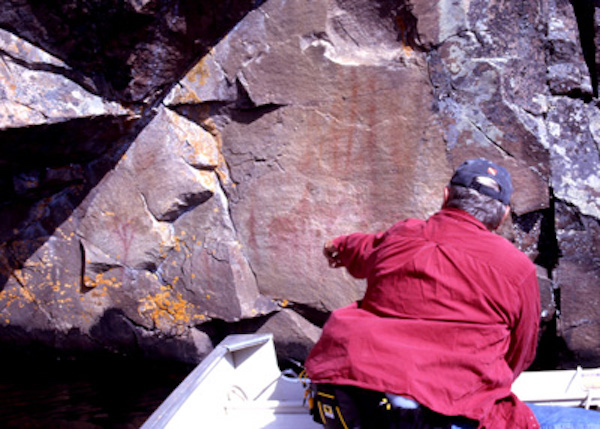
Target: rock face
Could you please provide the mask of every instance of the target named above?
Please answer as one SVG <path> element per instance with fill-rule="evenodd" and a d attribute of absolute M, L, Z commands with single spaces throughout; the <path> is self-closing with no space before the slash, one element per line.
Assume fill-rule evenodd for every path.
<path fill-rule="evenodd" d="M 4 190 L 0 228 L 0 340 L 5 344 L 38 344 L 74 351 L 112 350 L 120 353 L 197 362 L 225 335 L 232 332 L 273 332 L 283 357 L 304 359 L 329 311 L 361 297 L 365 284 L 328 268 L 320 253 L 324 240 L 353 231 L 379 231 L 403 217 L 427 217 L 440 207 L 443 189 L 454 167 L 469 157 L 485 156 L 508 167 L 515 183 L 512 220 L 501 232 L 539 265 L 543 328 L 538 366 L 600 363 L 600 313 L 596 304 L 600 272 L 598 238 L 600 215 L 600 113 L 598 109 L 594 9 L 566 1 L 549 0 L 506 7 L 505 2 L 405 0 L 290 0 L 203 2 L 176 0 L 105 2 L 43 2 L 9 0 L 0 12 L 0 136 L 3 145 L 0 178 Z"/>

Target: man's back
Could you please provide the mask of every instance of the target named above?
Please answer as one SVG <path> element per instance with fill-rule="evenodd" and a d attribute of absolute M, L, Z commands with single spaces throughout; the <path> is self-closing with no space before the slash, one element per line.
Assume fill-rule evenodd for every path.
<path fill-rule="evenodd" d="M 525 292 L 538 292 L 522 290 L 523 283 L 535 276 L 535 268 L 526 256 L 505 239 L 488 231 L 475 219 L 463 212 L 452 209 L 444 209 L 426 221 L 412 220 L 398 223 L 384 234 L 365 262 L 368 266 L 368 290 L 361 307 L 380 315 L 407 318 L 489 324 L 503 324 L 512 328 L 520 316 L 521 308 L 515 305 Z"/>
<path fill-rule="evenodd" d="M 410 220 L 397 224 L 381 235 L 354 234 L 340 238 L 339 245 L 345 265 L 351 274 L 368 279 L 367 292 L 359 307 L 355 305 L 334 312 L 324 330 L 322 338 L 307 361 L 308 372 L 317 382 L 348 385 L 407 396 L 440 413 L 447 415 L 461 415 L 482 421 L 489 415 L 495 401 L 510 395 L 510 388 L 514 375 L 530 364 L 534 357 L 539 316 L 539 300 L 534 266 L 527 258 L 504 239 L 487 231 L 480 222 L 461 210 L 445 209 L 426 221 Z"/>

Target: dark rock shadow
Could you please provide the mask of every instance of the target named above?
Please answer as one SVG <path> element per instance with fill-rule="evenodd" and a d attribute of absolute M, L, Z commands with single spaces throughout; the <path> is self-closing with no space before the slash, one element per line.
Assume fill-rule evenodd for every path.
<path fill-rule="evenodd" d="M 161 0 L 142 2 L 109 0 L 99 2 L 67 0 L 28 1 L 8 0 L 3 3 L 0 13 L 0 26 L 34 44 L 62 60 L 76 71 L 73 79 L 87 89 L 108 99 L 124 102 L 143 102 L 149 97 L 153 99 L 160 98 L 160 93 L 177 81 L 194 62 L 202 56 L 257 4 L 254 0 L 197 1 L 193 0 Z"/>

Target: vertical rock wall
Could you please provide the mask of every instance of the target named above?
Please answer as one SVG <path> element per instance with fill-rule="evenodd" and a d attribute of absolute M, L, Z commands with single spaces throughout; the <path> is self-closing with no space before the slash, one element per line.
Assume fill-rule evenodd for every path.
<path fill-rule="evenodd" d="M 580 2 L 545 0 L 510 5 L 499 1 L 286 0 L 214 2 L 213 6 L 182 0 L 39 3 L 13 0 L 0 13 L 0 100 L 1 182 L 8 191 L 1 204 L 0 339 L 7 344 L 40 343 L 63 349 L 84 350 L 108 349 L 128 354 L 196 361 L 228 332 L 274 331 L 282 355 L 303 359 L 329 311 L 360 297 L 365 286 L 339 271 L 329 271 L 320 254 L 324 240 L 350 231 L 380 231 L 404 216 L 424 217 L 439 209 L 443 188 L 454 167 L 467 157 L 486 156 L 508 167 L 516 184 L 512 221 L 502 232 L 539 265 L 544 327 L 540 355 L 545 365 L 600 362 L 597 294 L 599 270 L 598 230 L 600 196 L 597 89 L 594 8 L 582 11 Z"/>

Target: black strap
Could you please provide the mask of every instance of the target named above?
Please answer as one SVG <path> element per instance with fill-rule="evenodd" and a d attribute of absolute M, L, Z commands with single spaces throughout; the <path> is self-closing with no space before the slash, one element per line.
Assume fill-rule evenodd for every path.
<path fill-rule="evenodd" d="M 453 424 L 467 427 L 478 428 L 478 422 L 463 417 L 447 416 L 440 414 L 420 405 L 415 408 L 403 408 L 394 406 L 383 393 L 351 386 L 331 385 L 318 385 L 316 389 L 314 413 L 313 417 L 317 422 L 322 424 L 328 429 L 449 429 Z"/>

